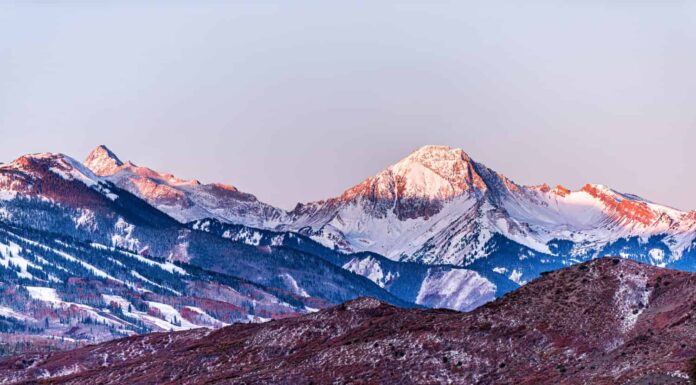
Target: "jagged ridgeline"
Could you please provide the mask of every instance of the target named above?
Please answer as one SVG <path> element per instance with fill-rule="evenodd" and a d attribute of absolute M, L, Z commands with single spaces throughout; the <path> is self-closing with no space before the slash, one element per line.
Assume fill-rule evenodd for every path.
<path fill-rule="evenodd" d="M 656 265 L 695 269 L 696 212 L 685 212 L 601 185 L 589 184 L 574 192 L 560 185 L 553 188 L 547 185 L 527 186 L 519 184 L 474 160 L 462 150 L 443 146 L 425 146 L 334 198 L 302 204 L 288 212 L 261 202 L 252 195 L 222 184 L 203 184 L 197 181 L 184 180 L 121 160 L 105 147 L 97 147 L 87 159 L 85 165 L 108 180 L 140 197 L 183 223 L 206 219 L 268 230 L 297 232 L 309 237 L 326 247 L 344 252 L 372 252 L 394 260 L 436 265 L 453 265 L 471 268 L 495 281 L 499 294 L 537 277 L 539 272 L 576 262 L 607 255 L 620 255 Z"/>

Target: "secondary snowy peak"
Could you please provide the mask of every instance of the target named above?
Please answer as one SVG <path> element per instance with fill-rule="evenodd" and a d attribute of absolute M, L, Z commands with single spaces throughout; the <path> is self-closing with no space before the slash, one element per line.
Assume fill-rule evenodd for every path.
<path fill-rule="evenodd" d="M 143 177 L 158 179 L 173 185 L 202 185 L 198 180 L 192 180 L 180 179 L 169 173 L 161 173 L 146 167 L 138 166 L 130 161 L 122 162 L 117 155 L 110 150 L 105 145 L 100 145 L 91 152 L 84 161 L 84 165 L 97 175 L 108 177 L 118 174 L 119 172 L 126 171 L 137 175 Z M 227 188 L 235 189 L 232 186 Z"/>
<path fill-rule="evenodd" d="M 137 165 L 129 161 L 123 162 L 111 151 L 104 146 L 99 146 L 89 154 L 84 163 L 89 168 L 95 173 L 104 177 L 119 187 L 139 197 L 180 222 L 185 223 L 206 218 L 213 218 L 226 222 L 266 228 L 276 226 L 286 214 L 284 211 L 261 202 L 253 195 L 239 191 L 236 187 L 219 183 L 204 184 L 197 180 L 180 179 L 169 173 L 162 173 L 149 168 Z"/>
<path fill-rule="evenodd" d="M 634 221 L 646 226 L 653 224 L 657 218 L 659 212 L 650 207 L 649 202 L 637 196 L 630 196 L 626 194 L 622 194 L 602 185 L 597 185 L 587 184 L 580 190 L 599 200 L 610 210 L 619 217 Z"/>
<path fill-rule="evenodd" d="M 112 175 L 123 163 L 113 152 L 104 145 L 100 145 L 91 152 L 85 160 L 84 165 L 93 171 L 97 175 L 103 176 L 106 175 Z"/>

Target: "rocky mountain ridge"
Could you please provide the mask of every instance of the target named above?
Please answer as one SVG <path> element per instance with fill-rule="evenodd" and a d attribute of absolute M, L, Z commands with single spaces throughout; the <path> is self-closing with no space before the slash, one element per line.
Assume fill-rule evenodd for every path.
<path fill-rule="evenodd" d="M 156 187 L 141 189 L 133 187 L 145 172 L 122 162 L 106 148 L 98 148 L 88 158 L 86 165 L 105 174 L 109 180 L 146 200 L 163 211 L 179 213 L 178 221 L 187 222 L 211 218 L 225 223 L 238 224 L 279 232 L 295 232 L 309 237 L 325 246 L 345 253 L 374 252 L 393 260 L 425 264 L 464 266 L 485 274 L 505 274 L 508 280 L 518 285 L 536 277 L 540 271 L 606 255 L 620 255 L 656 265 L 696 270 L 696 212 L 685 212 L 651 202 L 631 194 L 621 193 L 603 185 L 587 184 L 577 191 L 545 185 L 527 186 L 516 183 L 503 175 L 477 162 L 462 150 L 443 146 L 424 146 L 376 175 L 347 190 L 338 197 L 298 205 L 288 213 L 255 200 L 225 200 L 189 191 L 182 193 L 182 200 L 163 198 L 155 192 L 160 190 L 181 192 L 180 183 L 198 190 L 208 185 L 178 181 L 172 176 L 150 178 Z"/>

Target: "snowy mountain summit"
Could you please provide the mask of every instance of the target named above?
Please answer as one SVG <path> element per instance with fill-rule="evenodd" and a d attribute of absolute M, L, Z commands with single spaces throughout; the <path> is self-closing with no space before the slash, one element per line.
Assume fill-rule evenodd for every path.
<path fill-rule="evenodd" d="M 425 146 L 394 165 L 389 167 L 374 177 L 369 178 L 362 183 L 348 190 L 340 197 L 344 200 L 349 200 L 359 196 L 367 197 L 374 200 L 379 199 L 385 199 L 401 203 L 406 200 L 413 199 L 431 201 L 445 200 L 480 190 L 485 190 L 485 183 L 476 170 L 476 166 L 471 159 L 463 150 L 440 146 Z M 410 213 L 407 217 L 419 217 L 418 213 Z"/>
<path fill-rule="evenodd" d="M 516 250 L 508 253 L 507 259 L 524 259 L 534 254 L 580 260 L 609 253 L 638 257 L 662 266 L 679 261 L 684 253 L 693 251 L 696 234 L 695 212 L 684 212 L 650 202 L 634 195 L 620 193 L 605 186 L 588 184 L 576 192 L 562 187 L 521 185 L 475 161 L 462 150 L 443 146 L 425 146 L 374 176 L 347 190 L 339 197 L 317 202 L 298 205 L 291 213 L 291 228 L 308 234 L 325 245 L 349 251 L 375 251 L 392 259 L 433 264 L 451 264 L 467 266 L 500 250 L 502 239 L 514 243 Z"/>
<path fill-rule="evenodd" d="M 84 163 L 88 167 L 97 175 L 103 176 L 115 173 L 124 163 L 109 149 L 105 145 L 100 145 L 89 154 Z"/>

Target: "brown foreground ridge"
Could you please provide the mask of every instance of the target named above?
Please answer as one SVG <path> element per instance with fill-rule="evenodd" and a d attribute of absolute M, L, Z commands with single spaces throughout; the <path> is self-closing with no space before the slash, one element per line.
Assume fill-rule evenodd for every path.
<path fill-rule="evenodd" d="M 393 384 L 642 384 L 689 384 L 689 361 L 696 356 L 696 274 L 663 269 L 617 258 L 602 258 L 549 273 L 498 300 L 468 313 L 440 310 L 400 309 L 369 298 L 358 299 L 310 315 L 258 324 L 239 324 L 212 331 L 206 329 L 135 336 L 59 353 L 16 356 L 0 362 L 0 384 Z"/>

